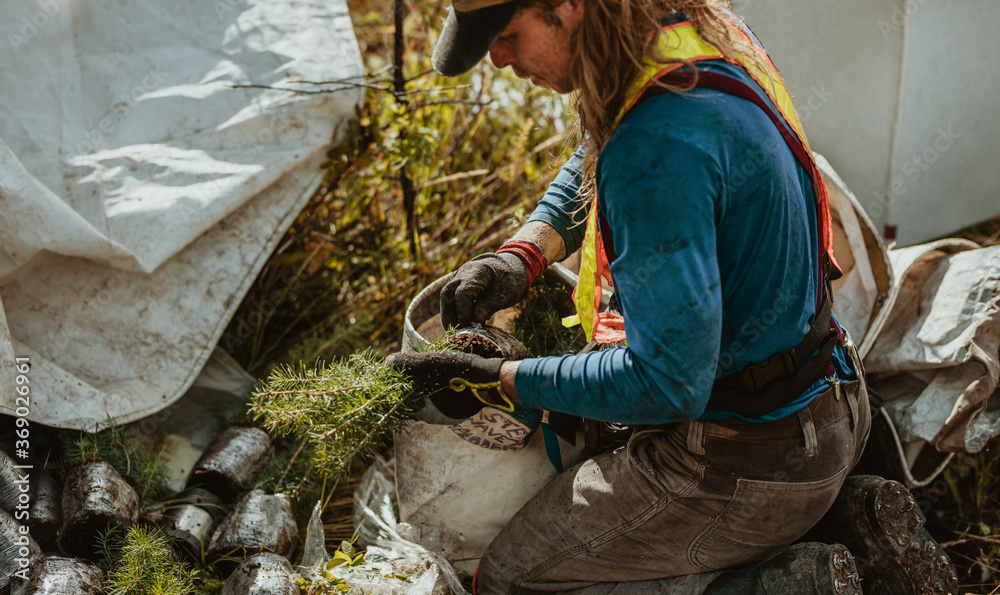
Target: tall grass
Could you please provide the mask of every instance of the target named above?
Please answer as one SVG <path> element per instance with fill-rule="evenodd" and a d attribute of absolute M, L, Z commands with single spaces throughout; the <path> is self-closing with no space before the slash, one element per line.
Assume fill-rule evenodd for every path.
<path fill-rule="evenodd" d="M 543 194 L 559 163 L 573 150 L 562 141 L 567 127 L 565 99 L 535 87 L 485 63 L 458 78 L 443 78 L 429 71 L 431 49 L 444 16 L 443 5 L 420 3 L 405 18 L 405 104 L 392 92 L 369 89 L 364 104 L 349 128 L 346 140 L 331 152 L 324 183 L 285 236 L 246 297 L 227 336 L 239 336 L 238 321 L 254 320 L 260 323 L 238 340 L 223 343 L 250 372 L 263 377 L 273 365 L 332 360 L 368 346 L 384 352 L 398 348 L 405 306 L 420 289 L 477 254 L 494 248 L 513 233 Z M 352 0 L 349 4 L 361 50 L 374 86 L 389 87 L 387 56 L 392 56 L 392 1 Z M 403 171 L 417 192 L 413 215 L 418 249 L 413 251 L 400 180 Z M 262 312 L 261 303 L 273 305 Z"/>

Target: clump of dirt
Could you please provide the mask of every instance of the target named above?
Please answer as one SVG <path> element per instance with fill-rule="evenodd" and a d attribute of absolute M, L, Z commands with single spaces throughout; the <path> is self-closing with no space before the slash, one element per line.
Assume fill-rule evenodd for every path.
<path fill-rule="evenodd" d="M 458 350 L 487 358 L 493 358 L 504 357 L 496 343 L 483 334 L 476 332 L 467 332 L 456 333 L 450 341 Z"/>
<path fill-rule="evenodd" d="M 521 359 L 533 356 L 527 348 L 511 334 L 497 327 L 486 325 L 480 327 L 460 330 L 452 334 L 447 338 L 450 345 L 462 351 L 483 357 L 490 358 Z"/>

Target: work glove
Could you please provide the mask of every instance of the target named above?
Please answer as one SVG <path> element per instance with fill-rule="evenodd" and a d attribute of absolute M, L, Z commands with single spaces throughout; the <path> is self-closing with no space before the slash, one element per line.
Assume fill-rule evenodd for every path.
<path fill-rule="evenodd" d="M 521 258 L 511 252 L 498 253 L 486 253 L 473 258 L 460 267 L 441 291 L 440 298 L 441 321 L 444 327 L 462 328 L 475 324 L 482 324 L 497 311 L 516 305 L 526 294 L 529 283 L 528 269 Z"/>
<path fill-rule="evenodd" d="M 489 359 L 461 352 L 424 352 L 420 353 L 394 353 L 387 357 L 386 362 L 409 377 L 413 384 L 413 397 L 429 399 L 441 413 L 453 419 L 465 419 L 474 415 L 487 405 L 507 411 L 513 411 L 513 403 L 502 390 L 500 383 L 500 367 L 503 359 Z"/>

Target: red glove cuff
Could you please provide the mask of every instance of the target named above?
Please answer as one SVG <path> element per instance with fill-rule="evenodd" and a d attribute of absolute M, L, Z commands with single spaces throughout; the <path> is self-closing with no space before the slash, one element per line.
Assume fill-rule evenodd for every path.
<path fill-rule="evenodd" d="M 532 243 L 518 240 L 506 242 L 497 250 L 497 254 L 506 252 L 515 254 L 525 263 L 528 274 L 528 286 L 548 267 L 547 261 L 538 246 Z"/>

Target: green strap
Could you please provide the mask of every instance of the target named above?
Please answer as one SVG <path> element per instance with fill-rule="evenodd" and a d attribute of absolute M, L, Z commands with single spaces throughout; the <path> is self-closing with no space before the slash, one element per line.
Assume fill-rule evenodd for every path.
<path fill-rule="evenodd" d="M 562 473 L 564 469 L 557 435 L 547 422 L 543 421 L 541 424 L 546 453 L 549 460 L 558 474 Z M 547 419 L 547 415 L 543 416 Z"/>

